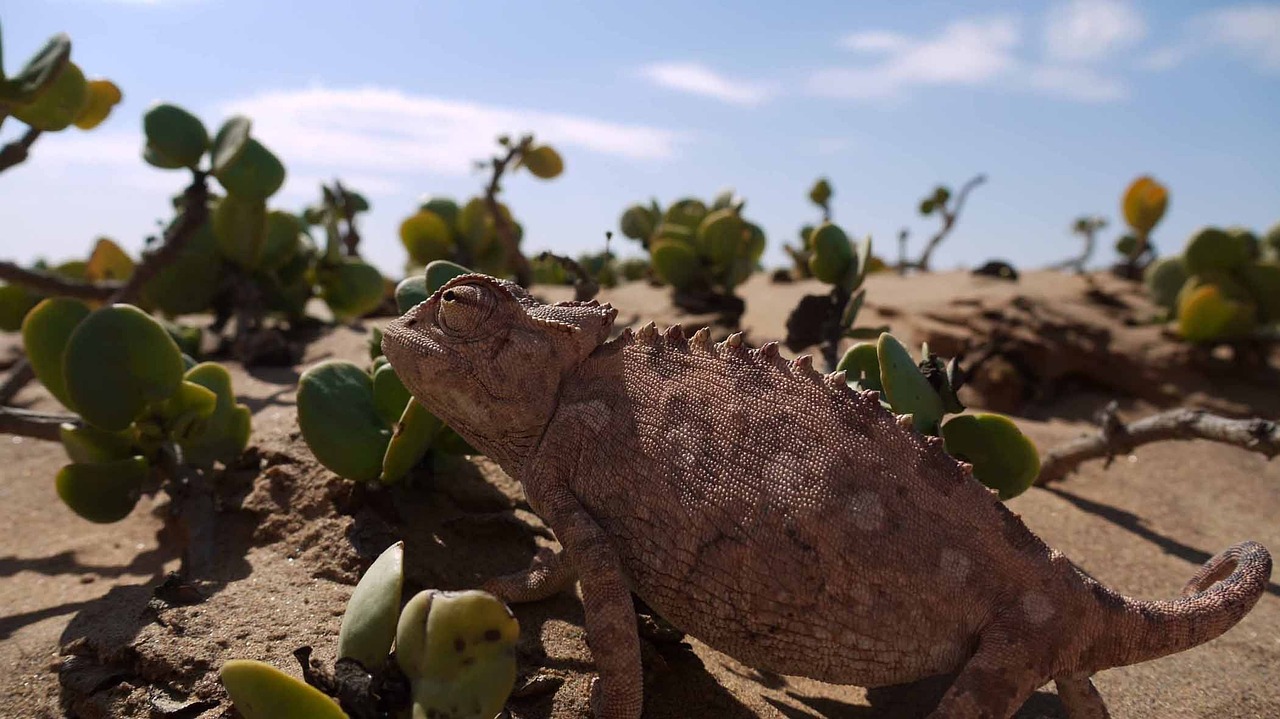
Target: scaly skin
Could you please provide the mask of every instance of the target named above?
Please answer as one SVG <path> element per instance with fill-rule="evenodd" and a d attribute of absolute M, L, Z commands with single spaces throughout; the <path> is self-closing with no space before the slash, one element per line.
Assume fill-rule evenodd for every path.
<path fill-rule="evenodd" d="M 607 342 L 616 311 L 595 303 L 539 304 L 516 285 L 480 275 L 458 277 L 385 329 L 383 351 L 414 396 L 523 483 L 531 505 L 556 533 L 564 554 L 542 553 L 528 572 L 495 579 L 484 587 L 509 601 L 535 601 L 581 580 L 588 636 L 600 675 L 593 703 L 600 718 L 636 719 L 643 708 L 640 652 L 630 592 L 634 591 L 673 625 L 745 663 L 767 671 L 864 686 L 898 684 L 941 673 L 957 673 L 934 717 L 1006 717 L 1051 679 L 1072 717 L 1106 717 L 1106 708 L 1088 677 L 1099 670 L 1180 652 L 1224 633 L 1249 611 L 1265 589 L 1272 565 L 1265 548 L 1245 542 L 1210 560 L 1175 601 L 1145 602 L 1123 597 L 1095 582 L 1042 542 L 934 438 L 922 436 L 881 407 L 875 394 L 851 391 L 841 374 L 821 376 L 806 358 L 784 361 L 773 343 L 750 351 L 737 336 L 713 346 L 704 330 L 687 339 L 677 326 L 660 335 L 652 325 Z"/>

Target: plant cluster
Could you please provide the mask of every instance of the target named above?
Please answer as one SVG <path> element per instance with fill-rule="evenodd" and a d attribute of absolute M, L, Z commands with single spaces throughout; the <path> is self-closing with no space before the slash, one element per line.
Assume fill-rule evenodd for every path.
<path fill-rule="evenodd" d="M 1189 238 L 1181 255 L 1161 258 L 1148 265 L 1145 272 L 1145 283 L 1152 297 L 1176 320 L 1179 334 L 1190 342 L 1209 343 L 1280 337 L 1280 223 L 1261 238 L 1246 228 L 1203 227 Z"/>
<path fill-rule="evenodd" d="M 533 278 L 529 262 L 519 250 L 524 231 L 508 207 L 497 199 L 506 171 L 523 168 L 538 179 L 551 180 L 563 173 L 564 163 L 558 152 L 549 145 L 537 144 L 532 135 L 525 135 L 516 142 L 505 136 L 497 138 L 504 152 L 477 166 L 491 169 L 490 179 L 483 193 L 471 198 L 461 205 L 447 197 L 431 197 L 424 200 L 416 212 L 400 223 L 399 236 L 409 255 L 405 274 L 413 275 L 434 260 L 448 260 L 494 276 L 515 276 L 520 284 L 528 286 Z"/>
<path fill-rule="evenodd" d="M 198 363 L 183 354 L 165 328 L 149 315 L 132 305 L 116 304 L 94 308 L 73 298 L 48 298 L 27 313 L 22 325 L 22 340 L 37 378 L 61 404 L 79 416 L 75 421 L 63 423 L 57 433 L 72 463 L 59 469 L 56 479 L 57 495 L 80 516 L 95 522 L 116 522 L 129 514 L 157 470 L 165 480 L 180 481 L 185 467 L 211 469 L 215 463 L 229 464 L 246 448 L 250 432 L 251 416 L 248 407 L 236 403 L 227 369 L 215 363 Z"/>
<path fill-rule="evenodd" d="M 450 454 L 477 454 L 463 439 L 413 399 L 381 351 L 381 331 L 375 330 L 370 345 L 371 366 L 367 370 L 352 362 L 332 359 L 311 367 L 300 376 L 297 401 L 299 423 L 304 439 L 319 462 L 336 474 L 355 481 L 389 484 L 401 480 L 432 451 Z M 423 275 L 402 280 L 395 293 L 400 312 L 405 312 L 422 301 L 449 280 L 470 270 L 444 260 L 430 263 Z"/>
<path fill-rule="evenodd" d="M 784 244 L 783 249 L 793 261 L 793 267 L 790 274 L 791 279 L 806 279 L 812 276 L 810 265 L 813 248 L 811 244 L 811 237 L 816 227 L 811 224 L 805 224 L 799 231 L 800 242 L 798 248 L 788 244 Z M 834 191 L 830 182 L 827 178 L 819 178 L 809 190 L 808 197 L 811 202 L 820 208 L 822 214 L 821 223 L 830 223 L 833 214 L 830 204 Z"/>
<path fill-rule="evenodd" d="M 808 233 L 805 251 L 808 270 L 814 278 L 832 286 L 826 295 L 805 295 L 787 318 L 786 346 L 794 352 L 816 344 L 820 345 L 828 368 L 833 368 L 837 363 L 839 342 L 845 338 L 857 339 L 878 336 L 884 329 L 854 328 L 857 318 L 865 300 L 865 290 L 862 285 L 867 275 L 876 267 L 870 236 L 855 244 L 838 225 L 826 222 Z"/>
<path fill-rule="evenodd" d="M 1169 197 L 1167 188 L 1150 176 L 1144 175 L 1135 179 L 1128 187 L 1122 197 L 1121 210 L 1129 230 L 1116 241 L 1115 249 L 1122 257 L 1122 261 L 1114 270 L 1122 276 L 1134 279 L 1142 278 L 1144 268 L 1155 259 L 1155 250 L 1150 235 L 1167 210 Z"/>
<path fill-rule="evenodd" d="M 1015 497 L 1031 487 L 1040 471 L 1040 460 L 1036 448 L 1006 416 L 987 413 L 958 414 L 966 409 L 956 396 L 965 379 L 955 359 L 945 362 L 930 351 L 925 343 L 918 364 L 903 345 L 889 333 L 882 333 L 876 343 L 860 343 L 849 349 L 836 368 L 845 372 L 848 383 L 856 389 L 878 391 L 886 408 L 909 419 L 914 428 L 923 434 L 942 437 L 947 453 L 972 465 L 974 476 L 1005 500 Z M 943 418 L 949 414 L 958 415 L 943 423 Z"/>
<path fill-rule="evenodd" d="M 41 133 L 62 131 L 73 126 L 87 131 L 102 123 L 122 98 L 121 90 L 108 79 L 87 79 L 81 68 L 71 60 L 71 41 L 67 35 L 61 33 L 52 37 L 16 74 L 9 76 L 5 73 L 0 55 L 0 118 L 10 116 L 26 124 L 28 128 L 21 140 L 4 148 L 0 153 L 0 171 L 25 160 L 27 152 Z"/>
<path fill-rule="evenodd" d="M 931 271 L 931 258 L 944 239 L 953 231 L 971 191 L 986 182 L 986 175 L 979 174 L 970 179 L 953 194 L 950 188 L 944 185 L 936 186 L 932 193 L 921 200 L 918 208 L 921 216 L 936 216 L 940 222 L 940 227 L 929 240 L 917 260 L 908 260 L 906 256 L 906 247 L 909 234 L 905 229 L 899 234 L 899 255 L 898 270 L 903 273 L 910 269 L 926 272 Z"/>
<path fill-rule="evenodd" d="M 307 684 L 259 660 L 231 660 L 222 665 L 220 677 L 238 711 L 247 719 L 345 719 L 368 716 L 403 718 L 493 719 L 501 711 L 514 686 L 516 675 L 515 645 L 521 628 L 508 607 L 490 594 L 480 591 L 420 591 L 401 607 L 404 578 L 403 542 L 397 542 L 380 555 L 353 590 L 340 626 L 335 676 L 317 675 L 304 665 Z M 388 690 L 407 682 L 407 691 Z"/>
<path fill-rule="evenodd" d="M 742 217 L 745 201 L 728 189 L 715 197 L 709 205 L 697 198 L 682 198 L 664 210 L 654 199 L 649 205 L 635 204 L 625 210 L 620 219 L 620 228 L 623 235 L 640 243 L 648 252 L 650 265 L 655 276 L 675 289 L 674 300 L 677 305 L 694 312 L 716 310 L 736 319 L 744 310 L 743 302 L 733 293 L 757 268 L 766 246 L 766 237 L 760 226 Z"/>

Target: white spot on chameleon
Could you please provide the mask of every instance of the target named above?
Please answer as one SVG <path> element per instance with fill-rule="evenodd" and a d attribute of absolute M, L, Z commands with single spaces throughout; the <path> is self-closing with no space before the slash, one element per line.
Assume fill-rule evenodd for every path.
<path fill-rule="evenodd" d="M 1023 596 L 1021 603 L 1023 611 L 1029 621 L 1033 624 L 1040 624 L 1046 621 L 1054 615 L 1055 608 L 1051 600 L 1046 596 L 1038 592 L 1029 592 Z"/>
<path fill-rule="evenodd" d="M 945 548 L 941 550 L 939 566 L 943 578 L 958 583 L 964 582 L 972 569 L 972 560 L 965 554 L 952 548 Z"/>
<path fill-rule="evenodd" d="M 860 530 L 869 532 L 879 530 L 884 523 L 885 515 L 883 504 L 877 494 L 867 489 L 856 494 L 851 498 L 849 503 L 851 518 L 855 527 Z"/>

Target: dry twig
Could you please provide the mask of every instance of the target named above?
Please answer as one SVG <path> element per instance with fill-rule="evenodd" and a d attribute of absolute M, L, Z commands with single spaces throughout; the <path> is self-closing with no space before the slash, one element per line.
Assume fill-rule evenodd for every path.
<path fill-rule="evenodd" d="M 1100 433 L 1083 437 L 1049 451 L 1044 455 L 1036 485 L 1044 485 L 1061 480 L 1086 460 L 1104 458 L 1109 464 L 1117 455 L 1129 453 L 1139 445 L 1160 441 L 1203 439 L 1231 445 L 1262 454 L 1269 459 L 1280 453 L 1280 423 L 1259 418 L 1233 419 L 1220 417 L 1203 410 L 1182 408 L 1164 412 L 1127 424 L 1116 417 L 1117 403 L 1111 402 L 1103 413 Z"/>

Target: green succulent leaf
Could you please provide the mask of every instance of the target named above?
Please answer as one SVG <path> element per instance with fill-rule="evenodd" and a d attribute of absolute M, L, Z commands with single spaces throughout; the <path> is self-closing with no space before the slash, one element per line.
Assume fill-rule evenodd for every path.
<path fill-rule="evenodd" d="M 677 289 L 683 289 L 691 286 L 699 275 L 699 266 L 697 254 L 689 244 L 677 240 L 665 239 L 658 239 L 649 244 L 652 266 L 656 276 Z"/>
<path fill-rule="evenodd" d="M 246 269 L 256 269 L 261 264 L 266 244 L 268 223 L 265 200 L 230 194 L 219 201 L 212 218 L 212 230 L 222 254 L 228 259 Z"/>
<path fill-rule="evenodd" d="M 374 400 L 372 378 L 352 362 L 330 360 L 311 367 L 300 377 L 297 401 L 299 423 L 305 440 L 321 464 L 343 477 L 362 482 L 375 482 L 381 475 L 383 459 L 392 434 L 391 429 L 383 419 Z"/>
<path fill-rule="evenodd" d="M 64 466 L 56 475 L 55 483 L 57 493 L 67 506 L 84 519 L 97 523 L 110 523 L 125 519 L 137 503 L 150 469 L 144 457 L 134 456 L 123 459 L 98 463 L 77 463 Z"/>
<path fill-rule="evenodd" d="M 216 406 L 204 421 L 199 431 L 192 433 L 180 441 L 184 462 L 194 466 L 210 466 L 217 461 L 227 465 L 243 452 L 248 443 L 251 423 L 251 412 L 247 406 L 236 403 L 229 372 L 220 364 L 205 362 L 188 369 L 184 376 L 185 382 L 204 387 L 216 396 Z"/>
<path fill-rule="evenodd" d="M 250 137 L 234 160 L 214 169 L 213 174 L 230 195 L 237 195 L 246 199 L 264 201 L 280 189 L 284 182 L 286 175 L 285 167 L 275 155 L 258 141 Z"/>
<path fill-rule="evenodd" d="M 237 115 L 229 118 L 222 125 L 213 139 L 211 146 L 212 172 L 216 175 L 220 173 L 225 174 L 230 166 L 238 160 L 246 148 L 250 137 L 251 127 L 251 120 L 246 117 Z"/>
<path fill-rule="evenodd" d="M 472 271 L 458 264 L 445 260 L 438 260 L 427 264 L 424 273 L 426 288 L 428 295 L 433 294 L 450 280 L 461 275 L 470 274 Z"/>
<path fill-rule="evenodd" d="M 35 100 L 39 94 L 55 81 L 70 60 L 71 40 L 65 33 L 58 33 L 50 38 L 46 43 L 25 65 L 17 74 L 0 82 L 0 101 L 15 104 L 24 104 Z"/>
<path fill-rule="evenodd" d="M 854 260 L 852 244 L 843 230 L 833 223 L 823 223 L 810 236 L 813 252 L 809 262 L 810 270 L 817 279 L 828 284 L 837 284 L 845 281 L 851 271 L 856 269 L 853 264 Z"/>
<path fill-rule="evenodd" d="M 1032 485 L 1040 470 L 1040 458 L 1035 447 L 1008 417 L 994 414 L 977 413 L 955 416 L 941 427 L 947 453 L 972 464 L 974 476 L 985 485 L 997 491 L 1002 500 L 1010 499 L 1024 492 Z"/>
<path fill-rule="evenodd" d="M 138 441 L 138 432 L 136 426 L 132 426 L 121 432 L 110 432 L 87 425 L 64 424 L 59 426 L 59 437 L 68 456 L 73 463 L 88 464 L 99 464 L 133 457 Z"/>
<path fill-rule="evenodd" d="M 220 677 L 237 711 L 246 719 L 350 719 L 335 701 L 315 688 L 265 663 L 251 660 L 228 660 L 221 668 Z"/>
<path fill-rule="evenodd" d="M 388 362 L 373 372 L 373 385 L 374 401 L 380 415 L 387 425 L 392 425 L 399 421 L 411 399 L 411 395 L 395 372 L 394 368 Z"/>
<path fill-rule="evenodd" d="M 76 410 L 90 424 L 109 431 L 123 431 L 138 418 L 149 405 L 169 398 L 180 387 L 184 370 L 181 352 L 160 323 L 134 306 L 118 304 L 99 309 L 89 314 L 73 331 L 67 341 L 63 368 L 67 393 Z"/>
<path fill-rule="evenodd" d="M 445 221 L 446 225 L 451 228 L 455 226 L 457 221 L 460 209 L 456 202 L 451 199 L 444 197 L 429 197 L 421 203 L 419 209 L 429 211 L 435 214 Z"/>
<path fill-rule="evenodd" d="M 37 305 L 42 298 L 23 287 L 18 285 L 0 284 L 0 332 L 12 332 L 20 330 L 23 320 L 28 312 Z"/>
<path fill-rule="evenodd" d="M 89 307 L 81 301 L 69 298 L 49 298 L 40 302 L 26 314 L 22 327 L 23 346 L 37 378 L 59 402 L 72 411 L 76 409 L 67 390 L 64 372 L 64 360 L 68 341 L 76 327 L 91 313 Z"/>
<path fill-rule="evenodd" d="M 196 168 L 209 145 L 209 136 L 202 122 L 194 115 L 179 106 L 167 103 L 158 103 L 149 108 L 142 119 L 147 149 L 167 166 Z"/>
<path fill-rule="evenodd" d="M 837 365 L 836 370 L 845 372 L 847 382 L 861 389 L 883 392 L 880 368 L 876 344 L 866 342 L 856 344 L 848 350 Z"/>
<path fill-rule="evenodd" d="M 877 356 L 879 363 L 882 383 L 888 401 L 896 413 L 912 415 L 915 429 L 924 434 L 937 435 L 940 420 L 945 412 L 942 400 L 923 375 L 905 347 L 889 333 L 880 334 L 877 346 Z"/>
<path fill-rule="evenodd" d="M 357 659 L 366 669 L 373 671 L 380 669 L 390 653 L 400 612 L 401 595 L 404 581 L 403 560 L 403 542 L 396 542 L 383 552 L 372 564 L 352 592 L 343 617 L 339 634 L 337 657 Z"/>
<path fill-rule="evenodd" d="M 637 204 L 631 206 L 626 209 L 620 219 L 620 229 L 623 235 L 631 239 L 647 243 L 657 227 L 660 218 L 652 209 L 643 205 Z"/>
<path fill-rule="evenodd" d="M 425 265 L 433 261 L 453 257 L 456 250 L 451 230 L 445 220 L 433 211 L 422 209 L 402 222 L 399 229 L 399 236 L 411 259 L 419 265 Z"/>
<path fill-rule="evenodd" d="M 382 302 L 386 288 L 382 275 L 376 268 L 353 257 L 346 257 L 338 264 L 327 268 L 319 274 L 321 296 L 329 306 L 335 317 L 341 320 L 362 316 L 376 309 Z"/>
<path fill-rule="evenodd" d="M 548 145 L 534 146 L 522 153 L 520 164 L 536 177 L 540 179 L 552 179 L 560 175 L 564 169 L 564 163 L 559 153 Z"/>
<path fill-rule="evenodd" d="M 385 484 L 398 482 L 427 455 L 443 424 L 422 405 L 411 398 L 397 423 L 383 459 L 382 473 L 380 479 Z"/>
<path fill-rule="evenodd" d="M 402 280 L 396 287 L 395 295 L 398 311 L 403 314 L 430 297 L 431 292 L 428 292 L 425 275 L 415 275 Z"/>

